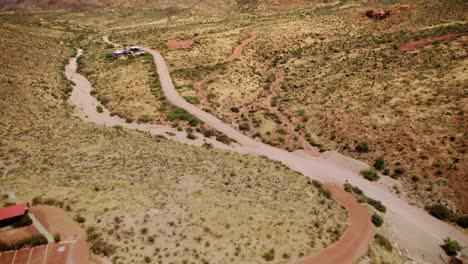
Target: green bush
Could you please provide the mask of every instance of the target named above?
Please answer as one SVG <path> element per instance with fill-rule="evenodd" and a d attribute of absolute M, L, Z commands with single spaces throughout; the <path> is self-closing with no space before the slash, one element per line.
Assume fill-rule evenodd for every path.
<path fill-rule="evenodd" d="M 267 252 L 262 255 L 262 258 L 266 261 L 273 261 L 275 257 L 275 251 L 273 248 L 271 249 Z"/>
<path fill-rule="evenodd" d="M 141 123 L 148 123 L 152 121 L 152 118 L 147 115 L 140 115 L 142 116 L 138 117 L 137 121 Z"/>
<path fill-rule="evenodd" d="M 379 158 L 375 160 L 374 167 L 378 170 L 382 170 L 384 167 L 385 163 L 383 158 Z"/>
<path fill-rule="evenodd" d="M 375 238 L 376 243 L 381 246 L 385 249 L 390 252 L 393 250 L 393 247 L 391 243 L 387 238 L 382 235 L 378 233 L 376 233 L 374 238 Z"/>
<path fill-rule="evenodd" d="M 377 227 L 380 227 L 383 223 L 384 222 L 383 218 L 379 215 L 374 213 L 371 218 L 372 223 Z"/>
<path fill-rule="evenodd" d="M 449 237 L 448 236 L 445 240 L 444 238 L 444 243 L 441 247 L 446 253 L 449 256 L 456 256 L 461 249 L 462 251 L 462 246 L 457 242 L 459 241 L 453 240 Z"/>
<path fill-rule="evenodd" d="M 377 181 L 380 177 L 376 169 L 372 167 L 365 169 L 360 171 L 360 174 L 365 178 L 371 181 Z"/>
<path fill-rule="evenodd" d="M 386 211 L 386 208 L 380 201 L 367 197 L 366 202 L 370 205 L 372 206 L 377 210 L 383 213 L 387 212 Z"/>
<path fill-rule="evenodd" d="M 32 219 L 28 216 L 30 215 L 24 215 L 20 217 L 11 224 L 12 227 L 17 228 L 30 225 L 32 224 Z"/>
<path fill-rule="evenodd" d="M 365 153 L 369 152 L 369 148 L 367 143 L 363 142 L 359 143 L 356 147 L 355 150 L 360 153 Z"/>
<path fill-rule="evenodd" d="M 425 207 L 426 211 L 433 216 L 441 220 L 446 221 L 450 219 L 451 213 L 449 209 L 445 206 L 441 204 L 433 204 L 435 205 L 427 206 Z"/>
<path fill-rule="evenodd" d="M 0 241 L 0 252 L 2 251 L 17 250 L 26 247 L 33 247 L 46 244 L 48 243 L 47 239 L 41 234 L 37 235 L 33 235 L 31 236 L 18 241 L 12 244 L 8 244 Z"/>
<path fill-rule="evenodd" d="M 84 223 L 86 220 L 86 218 L 82 216 L 79 214 L 74 217 L 76 218 L 74 218 L 77 223 Z"/>
<path fill-rule="evenodd" d="M 103 110 L 102 106 L 96 106 L 96 110 L 98 113 L 102 113 L 103 111 Z"/>
<path fill-rule="evenodd" d="M 456 221 L 457 225 L 458 225 L 463 228 L 467 228 L 468 226 L 468 216 L 466 215 L 464 216 L 458 217 Z"/>
<path fill-rule="evenodd" d="M 183 120 L 188 121 L 193 118 L 191 114 L 184 109 L 179 107 L 177 107 L 172 110 L 172 111 L 168 113 L 167 117 L 166 117 L 168 121 Z"/>
<path fill-rule="evenodd" d="M 196 105 L 200 104 L 200 100 L 196 97 L 191 96 L 188 96 L 184 97 L 185 100 L 191 104 L 196 104 Z"/>
<path fill-rule="evenodd" d="M 250 125 L 247 123 L 243 123 L 239 125 L 239 129 L 242 131 L 250 131 Z"/>
<path fill-rule="evenodd" d="M 195 140 L 196 138 L 196 137 L 193 133 L 189 132 L 188 134 L 187 132 L 187 138 L 191 140 Z"/>

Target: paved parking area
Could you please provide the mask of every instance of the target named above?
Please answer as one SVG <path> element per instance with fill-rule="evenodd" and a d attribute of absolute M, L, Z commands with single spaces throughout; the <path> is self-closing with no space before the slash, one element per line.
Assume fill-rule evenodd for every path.
<path fill-rule="evenodd" d="M 79 264 L 86 263 L 85 260 L 81 261 L 79 256 L 72 256 L 74 252 L 75 245 L 79 242 L 75 240 L 73 241 L 69 241 L 54 243 L 49 244 L 31 248 L 27 248 L 14 251 L 11 251 L 0 253 L 0 264 L 68 264 L 66 263 L 75 264 Z"/>

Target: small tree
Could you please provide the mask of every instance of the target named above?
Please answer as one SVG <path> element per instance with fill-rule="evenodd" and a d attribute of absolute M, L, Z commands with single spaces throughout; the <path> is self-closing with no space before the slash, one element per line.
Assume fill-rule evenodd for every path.
<path fill-rule="evenodd" d="M 371 181 L 377 181 L 380 177 L 376 169 L 372 167 L 371 167 L 367 169 L 365 169 L 360 171 L 360 174 L 364 176 L 363 177 Z"/>
<path fill-rule="evenodd" d="M 448 236 L 445 240 L 444 238 L 444 243 L 441 247 L 446 253 L 449 256 L 456 256 L 461 249 L 462 251 L 462 246 L 457 242 L 459 241 L 453 240 L 449 237 Z"/>
<path fill-rule="evenodd" d="M 374 167 L 378 170 L 382 170 L 384 167 L 385 163 L 383 158 L 379 158 L 375 160 Z"/>
<path fill-rule="evenodd" d="M 441 204 L 433 204 L 435 205 L 427 206 L 425 208 L 431 215 L 441 220 L 443 220 L 445 221 L 449 219 L 451 215 L 451 213 L 449 209 L 445 206 Z"/>
<path fill-rule="evenodd" d="M 361 153 L 365 153 L 369 152 L 369 148 L 367 143 L 363 142 L 362 142 L 358 144 L 355 149 L 356 151 Z"/>
<path fill-rule="evenodd" d="M 468 226 L 468 215 L 466 215 L 464 216 L 458 217 L 456 221 L 457 225 L 458 225 L 463 228 L 467 228 Z"/>
<path fill-rule="evenodd" d="M 380 227 L 383 223 L 384 222 L 383 218 L 379 215 L 375 213 L 374 213 L 371 218 L 372 223 L 377 227 Z"/>

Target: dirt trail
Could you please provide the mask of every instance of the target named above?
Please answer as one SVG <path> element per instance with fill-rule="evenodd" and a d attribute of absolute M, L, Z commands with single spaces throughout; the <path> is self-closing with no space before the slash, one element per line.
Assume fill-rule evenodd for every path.
<path fill-rule="evenodd" d="M 339 264 L 353 263 L 353 261 L 361 256 L 360 253 L 367 251 L 367 245 L 373 240 L 374 230 L 372 222 L 370 221 L 368 212 L 362 205 L 358 203 L 355 197 L 351 194 L 343 191 L 342 187 L 329 183 L 324 185 L 332 194 L 333 198 L 340 204 L 346 208 L 350 217 L 350 225 L 339 240 L 317 254 L 312 256 L 302 258 L 296 263 L 301 264 L 315 263 L 326 264 L 332 264 L 341 263 Z"/>
<path fill-rule="evenodd" d="M 368 196 L 381 201 L 387 208 L 387 218 L 396 240 L 400 246 L 408 250 L 411 257 L 425 263 L 443 263 L 439 257 L 444 254 L 439 245 L 448 236 L 455 238 L 465 246 L 468 245 L 468 236 L 454 227 L 431 216 L 421 209 L 410 205 L 405 201 L 396 196 L 382 184 L 366 180 L 359 175 L 359 170 L 368 166 L 364 163 L 344 156 L 335 152 L 326 152 L 318 157 L 299 151 L 291 153 L 262 143 L 250 138 L 208 113 L 187 102 L 179 95 L 172 82 L 167 65 L 159 52 L 149 49 L 144 49 L 153 55 L 164 94 L 172 104 L 183 108 L 218 131 L 222 132 L 242 145 L 241 147 L 230 149 L 242 153 L 263 155 L 273 160 L 280 161 L 290 168 L 303 174 L 308 177 L 324 182 L 342 185 L 347 181 L 363 190 Z M 349 250 L 350 263 L 355 260 L 355 257 L 365 254 L 369 240 L 360 236 L 358 240 L 348 235 L 345 240 L 341 239 L 340 248 L 330 249 L 329 254 L 340 254 L 343 249 Z M 350 218 L 361 218 L 360 214 L 354 215 L 354 211 L 348 211 Z M 335 195 L 345 191 L 337 188 Z M 464 251 L 465 255 L 468 251 L 465 247 Z"/>
<path fill-rule="evenodd" d="M 256 34 L 252 31 L 249 29 L 245 31 L 246 33 L 251 34 L 249 38 L 245 39 L 237 46 L 234 49 L 230 56 L 225 59 L 221 62 L 217 62 L 209 63 L 201 66 L 207 67 L 217 65 L 215 64 L 226 63 L 231 62 L 240 56 L 244 48 L 250 43 L 256 39 Z M 185 69 L 193 69 L 200 66 L 182 67 L 172 67 L 168 66 L 169 70 L 169 72 L 172 72 L 176 70 Z M 106 36 L 102 39 L 106 42 L 115 46 L 120 46 L 120 45 L 113 43 L 109 41 L 108 36 Z"/>
<path fill-rule="evenodd" d="M 102 106 L 90 93 L 92 89 L 90 82 L 82 75 L 76 72 L 77 68 L 77 57 L 81 56 L 83 51 L 79 49 L 76 57 L 70 59 L 69 63 L 65 69 L 65 74 L 67 78 L 73 82 L 75 86 L 69 99 L 69 102 L 76 107 L 75 114 L 83 120 L 89 122 L 108 127 L 119 126 L 131 129 L 148 132 L 155 135 L 162 135 L 167 138 L 183 143 L 197 146 L 201 146 L 205 143 L 210 143 L 215 147 L 220 149 L 231 150 L 238 148 L 235 143 L 228 146 L 212 138 L 205 138 L 201 133 L 193 133 L 197 137 L 194 141 L 187 138 L 187 134 L 169 126 L 150 124 L 126 123 L 123 119 L 116 116 L 111 116 L 109 111 L 104 106 L 102 113 L 97 113 L 96 108 L 98 105 Z M 120 46 L 109 41 L 107 43 Z M 241 152 L 243 151 L 238 149 L 237 151 Z M 104 38 L 105 42 L 108 38 Z"/>
<path fill-rule="evenodd" d="M 199 40 L 205 37 L 203 36 L 199 35 L 201 36 L 197 36 L 189 40 L 183 40 L 179 41 L 175 40 L 169 40 L 166 44 L 169 50 L 185 49 L 190 47 Z"/>
<path fill-rule="evenodd" d="M 241 54 L 245 46 L 246 46 L 250 43 L 256 39 L 256 34 L 251 30 L 249 29 L 245 32 L 251 35 L 251 37 L 243 40 L 240 45 L 236 46 L 231 55 L 222 62 L 230 62 L 239 57 Z"/>
<path fill-rule="evenodd" d="M 448 40 L 454 39 L 459 37 L 465 35 L 464 33 L 461 33 L 457 34 L 450 34 L 439 37 L 432 38 L 416 41 L 409 42 L 402 45 L 398 47 L 398 50 L 402 52 L 405 51 L 413 50 L 426 45 L 434 43 L 434 42 Z"/>

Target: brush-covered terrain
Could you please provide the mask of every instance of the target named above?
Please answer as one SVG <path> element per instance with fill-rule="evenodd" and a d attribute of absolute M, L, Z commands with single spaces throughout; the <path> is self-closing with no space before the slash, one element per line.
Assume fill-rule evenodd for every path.
<path fill-rule="evenodd" d="M 262 2 L 251 5 L 232 18 L 213 18 L 214 14 L 207 12 L 206 16 L 186 15 L 183 11 L 166 18 L 162 14 L 158 23 L 148 24 L 141 18 L 140 26 L 132 29 L 118 29 L 113 24 L 108 32 L 116 42 L 143 45 L 161 50 L 173 70 L 172 75 L 179 92 L 195 104 L 228 123 L 234 123 L 242 132 L 266 143 L 292 151 L 299 149 L 335 150 L 367 162 L 377 168 L 381 174 L 397 179 L 402 183 L 402 187 L 395 187 L 395 192 L 421 207 L 441 204 L 451 210 L 453 219 L 466 214 L 466 123 L 466 79 L 468 75 L 466 61 L 466 15 L 461 1 L 341 1 L 327 4 L 322 3 L 286 5 L 280 2 L 275 4 Z M 231 62 L 223 62 L 240 42 L 250 36 L 245 30 L 252 30 L 258 37 L 245 47 L 241 56 Z M 198 38 L 189 49 L 167 50 L 166 42 L 170 40 L 188 40 Z M 391 10 L 391 16 L 379 21 L 365 16 L 366 10 Z M 246 6 L 239 2 L 252 3 L 256 1 L 237 1 L 238 7 Z"/>
<path fill-rule="evenodd" d="M 62 206 L 73 217 L 86 228 L 90 247 L 93 253 L 106 257 L 114 263 L 256 263 L 269 259 L 279 263 L 285 263 L 320 250 L 339 238 L 347 226 L 347 213 L 316 184 L 278 163 L 271 162 L 261 157 L 244 156 L 216 150 L 188 146 L 144 133 L 135 132 L 117 127 L 105 128 L 85 123 L 72 116 L 73 110 L 65 101 L 71 87 L 63 75 L 64 64 L 74 53 L 72 46 L 76 45 L 82 33 L 55 23 L 40 25 L 35 17 L 6 14 L 0 17 L 1 46 L 5 48 L 0 57 L 2 67 L 0 81 L 2 88 L 1 99 L 0 186 L 3 192 L 15 193 L 18 200 L 40 202 Z"/>
<path fill-rule="evenodd" d="M 73 115 L 74 109 L 66 102 L 72 87 L 63 74 L 65 64 L 79 46 L 85 50 L 77 69 L 93 84 L 92 94 L 112 113 L 130 122 L 164 124 L 187 130 L 208 131 L 203 123 L 170 104 L 163 94 L 151 55 L 115 58 L 112 53 L 117 49 L 101 40 L 107 34 L 112 41 L 126 46 L 139 45 L 159 50 L 167 61 L 176 88 L 185 99 L 259 141 L 291 151 L 302 149 L 320 151 L 334 150 L 366 162 L 377 169 L 383 177 L 391 177 L 401 182 L 392 191 L 420 207 L 440 205 L 449 211 L 444 220 L 454 221 L 467 214 L 466 149 L 467 27 L 463 1 L 258 1 L 254 0 L 152 1 L 21 1 L 0 1 L 4 12 L 0 14 L 0 85 L 0 191 L 14 193 L 22 201 L 42 200 L 62 206 L 87 229 L 89 245 L 93 253 L 117 263 L 289 263 L 302 256 L 314 254 L 340 238 L 349 223 L 346 213 L 319 185 L 277 163 L 262 157 L 244 156 L 210 148 L 198 148 L 167 140 L 163 137 L 116 127 L 106 128 L 86 123 Z M 400 250 L 390 242 L 386 224 L 378 229 L 375 239 L 358 263 L 403 263 Z M 364 16 L 366 10 L 391 10 L 389 17 L 377 20 Z M 237 47 L 249 38 L 253 38 L 234 59 L 230 59 Z M 191 41 L 187 48 L 173 49 L 170 44 Z M 366 205 L 371 215 L 377 211 Z M 81 10 L 51 11 L 64 8 Z"/>

